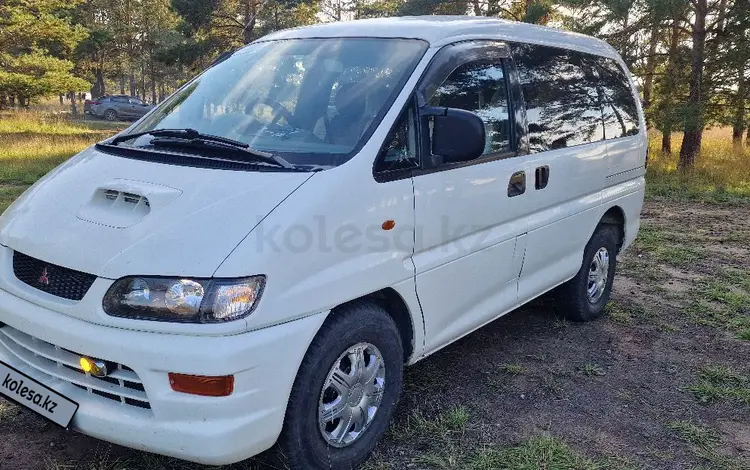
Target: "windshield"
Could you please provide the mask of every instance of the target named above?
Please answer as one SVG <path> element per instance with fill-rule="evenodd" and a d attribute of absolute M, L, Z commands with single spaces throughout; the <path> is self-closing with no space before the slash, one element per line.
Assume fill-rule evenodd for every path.
<path fill-rule="evenodd" d="M 248 144 L 250 148 L 278 155 L 297 165 L 338 165 L 349 159 L 364 143 L 387 111 L 427 48 L 427 43 L 418 40 L 363 38 L 331 38 L 270 41 L 251 44 L 206 71 L 174 94 L 130 132 L 135 133 L 158 129 L 193 129 L 201 133 L 224 137 Z M 145 135 L 128 143 L 135 147 L 149 147 L 153 136 Z"/>

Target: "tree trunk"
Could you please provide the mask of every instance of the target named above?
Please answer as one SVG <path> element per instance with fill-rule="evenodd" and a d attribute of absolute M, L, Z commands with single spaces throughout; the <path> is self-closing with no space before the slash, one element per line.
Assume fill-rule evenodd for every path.
<path fill-rule="evenodd" d="M 668 154 L 672 154 L 671 141 L 671 134 L 673 129 L 674 117 L 674 111 L 673 96 L 675 85 L 675 79 L 677 55 L 680 37 L 680 12 L 675 12 L 672 23 L 672 28 L 669 47 L 666 71 L 664 101 L 662 105 L 662 123 L 662 152 Z"/>
<path fill-rule="evenodd" d="M 733 143 L 735 147 L 741 147 L 742 143 L 742 139 L 745 127 L 745 104 L 746 80 L 744 76 L 745 65 L 743 62 L 738 69 L 738 86 L 734 102 L 733 131 Z"/>
<path fill-rule="evenodd" d="M 255 24 L 255 19 L 256 5 L 255 0 L 244 0 L 243 8 L 244 10 L 244 16 L 245 26 L 243 30 L 243 40 L 244 44 L 249 44 L 253 39 L 253 32 Z"/>
<path fill-rule="evenodd" d="M 155 77 L 155 73 L 153 63 L 151 65 L 151 95 L 152 99 L 151 104 L 156 104 L 157 102 L 156 81 Z"/>
<path fill-rule="evenodd" d="M 72 91 L 69 94 L 69 95 L 71 102 L 71 113 L 73 118 L 77 118 L 78 116 L 78 112 L 76 98 L 76 92 Z"/>
<path fill-rule="evenodd" d="M 130 96 L 137 96 L 136 83 L 136 79 L 134 71 L 133 72 L 132 68 L 129 76 L 129 84 Z"/>
<path fill-rule="evenodd" d="M 95 81 L 91 89 L 92 98 L 97 98 L 104 95 L 106 91 L 105 92 L 105 87 L 103 69 L 97 68 L 95 71 Z"/>
<path fill-rule="evenodd" d="M 473 10 L 475 16 L 483 16 L 479 0 L 472 0 Z"/>
<path fill-rule="evenodd" d="M 706 32 L 707 0 L 696 0 L 692 33 L 692 41 L 693 49 L 692 53 L 690 90 L 684 120 L 684 136 L 679 157 L 678 168 L 683 170 L 693 168 L 701 147 L 703 127 L 703 110 L 702 81 L 704 69 L 704 63 Z"/>
<path fill-rule="evenodd" d="M 141 70 L 141 81 L 140 88 L 141 94 L 140 96 L 143 101 L 147 100 L 146 99 L 146 95 L 147 91 L 146 86 L 146 72 L 145 67 L 142 63 Z"/>
<path fill-rule="evenodd" d="M 659 33 L 659 23 L 655 21 L 651 29 L 651 33 L 649 41 L 648 55 L 646 65 L 646 75 L 643 90 L 643 101 L 644 111 L 648 111 L 651 104 L 651 96 L 653 88 L 653 81 L 656 61 L 655 60 L 656 50 L 658 45 Z"/>
<path fill-rule="evenodd" d="M 119 78 L 120 94 L 122 95 L 126 94 L 125 93 L 126 84 L 125 86 L 126 78 L 124 74 L 121 74 Z"/>
<path fill-rule="evenodd" d="M 671 145 L 671 129 L 662 133 L 662 153 L 669 154 L 671 154 L 672 150 Z"/>

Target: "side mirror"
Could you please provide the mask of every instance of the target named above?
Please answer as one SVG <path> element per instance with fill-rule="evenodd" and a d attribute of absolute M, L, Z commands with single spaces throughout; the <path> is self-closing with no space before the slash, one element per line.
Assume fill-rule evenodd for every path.
<path fill-rule="evenodd" d="M 459 163 L 473 160 L 481 156 L 484 151 L 486 143 L 485 126 L 480 117 L 474 113 L 456 108 L 441 108 L 429 107 L 423 109 L 423 115 L 433 116 L 432 135 L 432 155 L 442 157 L 443 163 Z"/>

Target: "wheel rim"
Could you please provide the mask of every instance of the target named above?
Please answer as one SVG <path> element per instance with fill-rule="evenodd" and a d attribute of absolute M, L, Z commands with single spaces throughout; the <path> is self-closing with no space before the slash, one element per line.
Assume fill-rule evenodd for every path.
<path fill-rule="evenodd" d="M 108 111 L 105 116 L 107 120 L 113 121 L 115 118 L 116 117 L 114 112 L 110 111 Z"/>
<path fill-rule="evenodd" d="M 609 253 L 606 247 L 601 247 L 595 254 L 591 263 L 589 271 L 587 291 L 588 299 L 590 303 L 597 303 L 601 298 L 604 293 L 607 286 L 609 270 Z"/>
<path fill-rule="evenodd" d="M 359 439 L 371 424 L 382 402 L 385 385 L 385 364 L 379 349 L 370 343 L 358 343 L 341 354 L 330 370 L 324 383 L 320 396 L 318 412 L 319 429 L 327 444 L 339 448 L 348 446 Z"/>

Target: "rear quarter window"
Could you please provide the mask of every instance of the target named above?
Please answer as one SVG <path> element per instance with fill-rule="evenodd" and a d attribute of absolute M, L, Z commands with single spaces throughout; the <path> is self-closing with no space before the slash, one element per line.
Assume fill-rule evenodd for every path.
<path fill-rule="evenodd" d="M 526 106 L 530 152 L 533 153 L 568 147 L 636 134 L 638 130 L 638 113 L 627 76 L 617 62 L 610 59 L 565 49 L 529 44 L 511 44 L 511 50 L 517 68 Z"/>
<path fill-rule="evenodd" d="M 602 57 L 596 57 L 597 65 L 597 72 L 600 78 L 605 138 L 610 139 L 637 134 L 639 130 L 639 124 L 637 107 L 629 81 L 624 71 L 615 60 Z"/>

